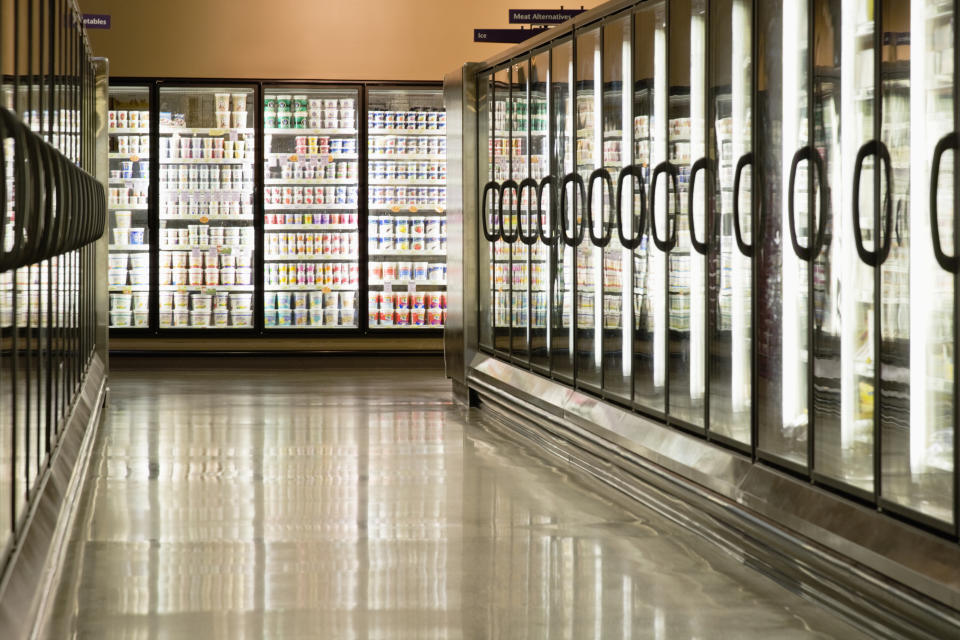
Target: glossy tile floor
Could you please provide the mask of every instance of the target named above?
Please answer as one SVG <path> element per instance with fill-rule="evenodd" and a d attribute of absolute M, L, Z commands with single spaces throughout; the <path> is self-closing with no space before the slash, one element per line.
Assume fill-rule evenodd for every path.
<path fill-rule="evenodd" d="M 453 405 L 438 360 L 365 359 L 113 361 L 109 415 L 100 435 L 48 637 L 105 639 L 390 638 L 858 638 L 858 631 L 654 513 L 560 469 L 484 420 Z"/>

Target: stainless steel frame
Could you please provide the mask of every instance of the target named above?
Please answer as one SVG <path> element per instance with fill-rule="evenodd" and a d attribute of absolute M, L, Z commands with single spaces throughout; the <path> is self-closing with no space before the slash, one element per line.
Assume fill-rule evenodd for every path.
<path fill-rule="evenodd" d="M 678 430 L 480 351 L 479 342 L 478 251 L 483 240 L 478 231 L 478 133 L 476 87 L 479 73 L 499 68 L 573 32 L 640 3 L 635 0 L 614 0 L 480 63 L 468 64 L 445 77 L 449 129 L 451 242 L 461 239 L 462 265 L 450 282 L 450 299 L 456 302 L 456 325 L 451 321 L 446 337 L 447 370 L 461 402 L 481 405 L 502 416 L 511 427 L 549 452 L 665 512 L 805 594 L 835 608 L 880 636 L 950 637 L 960 633 L 960 550 L 956 538 L 916 520 L 904 521 L 881 506 L 861 505 L 847 493 L 812 484 L 809 479 L 761 462 L 754 454 Z M 463 223 L 453 235 L 453 218 Z"/>

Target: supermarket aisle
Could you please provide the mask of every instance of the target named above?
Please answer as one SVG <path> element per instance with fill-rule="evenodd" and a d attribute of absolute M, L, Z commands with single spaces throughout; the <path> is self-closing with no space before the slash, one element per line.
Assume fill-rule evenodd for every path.
<path fill-rule="evenodd" d="M 595 492 L 454 405 L 436 360 L 398 361 L 372 359 L 183 361 L 173 365 L 147 359 L 151 372 L 114 360 L 111 406 L 91 469 L 84 507 L 57 602 L 49 638 L 400 638 L 743 638 L 858 637 L 853 629 L 647 510 Z"/>

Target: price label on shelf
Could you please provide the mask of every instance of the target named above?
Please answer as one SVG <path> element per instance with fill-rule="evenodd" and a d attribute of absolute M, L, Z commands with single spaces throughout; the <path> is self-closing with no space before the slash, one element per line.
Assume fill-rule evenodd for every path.
<path fill-rule="evenodd" d="M 217 291 L 217 289 L 212 287 L 207 287 L 202 290 L 202 292 L 206 295 L 215 295 Z"/>
<path fill-rule="evenodd" d="M 384 293 L 388 293 L 386 294 L 392 293 L 392 282 L 388 282 L 390 281 L 384 283 Z"/>
<path fill-rule="evenodd" d="M 231 141 L 235 141 L 238 139 L 238 135 L 236 130 L 235 129 L 231 129 L 229 133 L 229 138 Z"/>
<path fill-rule="evenodd" d="M 188 287 L 184 286 L 179 286 L 176 290 L 180 293 L 188 293 L 189 290 Z"/>
<path fill-rule="evenodd" d="M 398 205 L 394 205 L 391 207 L 391 211 L 395 213 L 396 213 L 400 212 L 400 208 Z"/>
<path fill-rule="evenodd" d="M 205 224 L 209 222 L 209 217 L 205 215 L 204 215 L 199 218 L 199 222 Z"/>
<path fill-rule="evenodd" d="M 438 205 L 435 207 L 435 211 L 438 213 L 443 213 L 444 211 L 444 207 L 440 205 Z"/>
<path fill-rule="evenodd" d="M 418 207 L 414 205 L 412 205 L 409 207 L 409 211 L 413 213 L 419 212 L 418 211 Z"/>
<path fill-rule="evenodd" d="M 134 162 L 138 162 L 140 161 L 140 157 L 137 155 L 131 155 L 130 158 L 130 160 Z"/>
<path fill-rule="evenodd" d="M 201 251 L 199 247 L 195 247 L 191 249 L 191 257 L 198 259 L 202 256 Z"/>
<path fill-rule="evenodd" d="M 408 287 L 408 291 L 411 293 L 416 293 L 417 289 L 416 283 L 412 281 L 411 280 Z"/>
<path fill-rule="evenodd" d="M 123 287 L 122 292 L 122 293 L 127 294 L 131 294 L 132 292 L 132 288 L 130 287 Z"/>
<path fill-rule="evenodd" d="M 328 155 L 326 158 L 326 163 L 328 164 L 334 162 L 334 158 L 333 155 Z"/>
<path fill-rule="evenodd" d="M 207 253 L 209 261 L 214 264 L 218 254 L 218 249 L 215 247 L 211 247 Z"/>
<path fill-rule="evenodd" d="M 208 132 L 210 136 L 221 136 L 227 133 L 227 129 L 212 129 Z"/>
<path fill-rule="evenodd" d="M 331 293 L 331 289 L 329 286 L 325 286 L 321 289 L 322 293 L 327 294 Z"/>
<path fill-rule="evenodd" d="M 219 246 L 219 253 L 223 255 L 230 255 L 232 252 L 232 247 L 228 246 Z M 217 251 L 218 250 L 214 249 L 210 251 L 212 255 L 216 255 Z"/>

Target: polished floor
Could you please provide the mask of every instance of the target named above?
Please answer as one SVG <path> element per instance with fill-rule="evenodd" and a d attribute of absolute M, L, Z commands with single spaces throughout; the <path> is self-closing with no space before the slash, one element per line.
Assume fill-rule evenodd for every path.
<path fill-rule="evenodd" d="M 335 359 L 114 361 L 108 415 L 99 437 L 47 638 L 99 639 L 214 639 L 617 638 L 859 638 L 855 629 L 656 514 L 557 467 L 477 414 L 453 405 L 439 360 Z"/>

